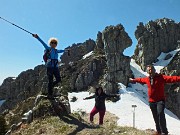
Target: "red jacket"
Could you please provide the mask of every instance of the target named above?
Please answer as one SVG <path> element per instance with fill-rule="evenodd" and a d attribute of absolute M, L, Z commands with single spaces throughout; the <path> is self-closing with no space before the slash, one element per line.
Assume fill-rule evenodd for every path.
<path fill-rule="evenodd" d="M 155 73 L 157 74 L 153 77 L 152 82 L 153 82 L 151 86 L 151 82 L 150 77 L 140 78 L 136 78 L 132 80 L 132 82 L 136 82 L 144 84 L 147 84 L 148 90 L 149 102 L 156 102 L 161 100 L 165 100 L 164 85 L 165 83 L 169 83 L 180 82 L 180 76 L 167 76 Z"/>

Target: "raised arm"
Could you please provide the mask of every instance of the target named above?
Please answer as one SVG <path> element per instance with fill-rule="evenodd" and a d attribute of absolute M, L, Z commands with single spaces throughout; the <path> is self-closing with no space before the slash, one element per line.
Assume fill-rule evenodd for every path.
<path fill-rule="evenodd" d="M 44 47 L 45 49 L 49 49 L 51 47 L 47 47 L 49 46 L 36 34 L 32 34 L 33 37 L 39 40 Z"/>

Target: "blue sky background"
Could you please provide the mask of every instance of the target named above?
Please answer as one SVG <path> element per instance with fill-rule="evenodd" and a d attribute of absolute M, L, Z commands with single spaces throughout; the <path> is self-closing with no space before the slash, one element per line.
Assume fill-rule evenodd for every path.
<path fill-rule="evenodd" d="M 120 23 L 124 26 L 126 31 L 133 40 L 133 45 L 129 48 L 125 50 L 124 54 L 129 56 L 133 55 L 134 49 L 137 42 L 135 38 L 134 34 L 136 27 L 140 22 L 147 23 L 148 21 L 166 17 L 175 20 L 176 22 L 180 22 L 180 0 L 50 0 L 29 0 L 31 1 L 23 0 L 0 0 L 0 16 L 32 32 L 33 33 L 37 33 L 46 43 L 50 37 L 57 37 L 59 41 L 58 49 L 63 49 L 75 43 L 80 43 L 90 38 L 96 40 L 96 38 L 98 31 L 103 31 L 106 26 L 112 25 L 116 25 Z M 28 69 L 33 68 L 38 65 L 43 63 L 42 60 L 43 51 L 44 49 L 40 43 L 29 34 L 0 19 L 0 85 L 4 79 L 9 76 L 13 77 L 17 77 L 18 74 Z"/>

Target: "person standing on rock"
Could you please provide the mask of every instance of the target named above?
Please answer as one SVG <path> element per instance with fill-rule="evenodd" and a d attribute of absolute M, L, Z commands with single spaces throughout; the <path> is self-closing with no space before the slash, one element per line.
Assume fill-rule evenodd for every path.
<path fill-rule="evenodd" d="M 164 87 L 165 83 L 171 83 L 180 82 L 180 76 L 168 76 L 156 73 L 156 71 L 153 65 L 148 65 L 147 68 L 147 73 L 150 75 L 147 77 L 141 78 L 137 78 L 133 79 L 131 78 L 128 80 L 132 83 L 139 82 L 137 83 L 147 84 L 148 89 L 149 103 L 150 108 L 155 122 L 157 133 L 155 134 L 159 135 L 164 134 L 162 135 L 167 135 L 168 133 L 168 131 L 166 125 L 166 120 L 164 111 L 165 107 L 165 96 Z"/>
<path fill-rule="evenodd" d="M 37 34 L 33 34 L 33 38 L 34 37 L 40 41 L 46 50 L 47 52 L 48 50 L 48 57 L 46 63 L 47 70 L 48 82 L 48 98 L 53 98 L 53 90 L 52 90 L 54 86 L 58 84 L 61 80 L 60 76 L 60 72 L 58 66 L 58 53 L 62 53 L 66 50 L 58 50 L 56 49 L 58 42 L 59 41 L 55 38 L 50 38 L 49 40 L 49 44 L 50 46 L 47 45 Z M 54 81 L 53 82 L 53 78 L 54 76 L 56 80 Z"/>
<path fill-rule="evenodd" d="M 95 114 L 99 113 L 99 125 L 103 125 L 103 121 L 106 109 L 105 103 L 105 99 L 109 97 L 119 97 L 119 94 L 111 95 L 109 95 L 105 94 L 102 88 L 103 87 L 99 87 L 95 89 L 97 90 L 96 91 L 95 94 L 89 97 L 84 98 L 83 100 L 85 100 L 95 98 L 95 105 L 90 114 L 90 122 L 93 123 L 93 118 Z"/>

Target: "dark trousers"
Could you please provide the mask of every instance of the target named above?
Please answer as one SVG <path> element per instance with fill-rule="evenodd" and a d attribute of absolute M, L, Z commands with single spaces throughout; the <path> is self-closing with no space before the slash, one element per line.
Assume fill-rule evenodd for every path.
<path fill-rule="evenodd" d="M 103 123 L 103 121 L 106 109 L 105 111 L 105 109 L 103 110 L 99 110 L 95 107 L 94 107 L 91 112 L 90 115 L 90 121 L 93 122 L 93 118 L 95 114 L 99 113 L 99 125 L 102 125 Z"/>
<path fill-rule="evenodd" d="M 53 95 L 53 90 L 52 90 L 54 86 L 60 82 L 61 81 L 59 68 L 57 67 L 48 67 L 47 70 L 48 82 L 49 80 L 48 85 L 48 93 L 49 95 Z M 54 76 L 56 80 L 54 81 L 53 82 L 53 78 Z"/>
<path fill-rule="evenodd" d="M 158 133 L 161 133 L 168 134 L 168 131 L 166 125 L 166 120 L 164 111 L 165 107 L 165 101 L 161 101 L 157 102 L 149 103 L 151 111 L 152 111 L 152 114 L 156 125 L 156 129 Z"/>

